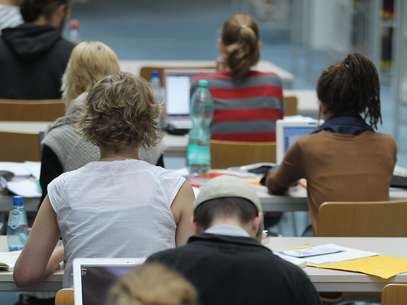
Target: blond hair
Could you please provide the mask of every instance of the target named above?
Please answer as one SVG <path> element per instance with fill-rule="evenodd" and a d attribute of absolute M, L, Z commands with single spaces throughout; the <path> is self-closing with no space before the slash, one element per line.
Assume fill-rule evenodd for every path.
<path fill-rule="evenodd" d="M 153 146 L 158 140 L 159 136 L 158 119 L 161 109 L 158 103 L 154 100 L 152 91 L 148 83 L 144 80 L 129 73 L 122 72 L 117 74 L 108 76 L 97 83 L 89 92 L 87 98 L 79 124 L 79 128 L 84 137 L 94 144 L 102 148 L 117 151 L 127 146 L 134 146 L 147 148 Z"/>
<path fill-rule="evenodd" d="M 98 81 L 106 76 L 120 72 L 119 62 L 117 56 L 113 50 L 102 42 L 81 42 L 73 49 L 62 80 L 62 97 L 65 103 L 66 107 L 76 98 L 83 93 L 89 91 L 94 85 Z"/>
<path fill-rule="evenodd" d="M 127 274 L 116 283 L 111 289 L 108 296 L 108 305 L 197 305 L 197 294 L 193 286 L 185 279 L 180 275 L 159 264 L 147 264 L 136 267 L 134 271 Z"/>
<path fill-rule="evenodd" d="M 230 70 L 234 80 L 239 81 L 243 80 L 247 75 L 253 65 L 257 64 L 260 57 L 259 30 L 258 26 L 254 19 L 251 16 L 242 14 L 235 14 L 225 21 L 222 29 L 221 40 L 225 48 L 225 62 Z"/>

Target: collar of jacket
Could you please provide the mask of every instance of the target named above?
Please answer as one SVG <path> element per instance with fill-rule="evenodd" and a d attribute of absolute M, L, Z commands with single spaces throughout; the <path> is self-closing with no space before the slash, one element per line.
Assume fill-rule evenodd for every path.
<path fill-rule="evenodd" d="M 270 249 L 264 246 L 259 242 L 256 239 L 249 237 L 231 236 L 225 235 L 205 233 L 201 233 L 203 234 L 196 235 L 189 238 L 188 243 L 199 242 L 207 242 L 223 244 L 227 243 L 231 244 L 247 246 L 255 247 L 271 251 Z"/>
<path fill-rule="evenodd" d="M 353 135 L 357 135 L 362 133 L 366 131 L 374 131 L 372 127 L 366 123 L 364 119 L 359 115 L 338 115 L 330 118 L 323 123 L 314 133 L 317 133 L 322 131 L 326 131 L 335 133 Z"/>

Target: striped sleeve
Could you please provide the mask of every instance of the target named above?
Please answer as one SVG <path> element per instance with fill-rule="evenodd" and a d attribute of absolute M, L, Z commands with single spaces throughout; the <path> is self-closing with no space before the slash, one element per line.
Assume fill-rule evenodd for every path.
<path fill-rule="evenodd" d="M 255 71 L 251 71 L 246 80 L 238 84 L 232 80 L 230 74 L 226 72 L 201 75 L 194 78 L 195 85 L 199 79 L 207 79 L 209 84 L 209 89 L 214 100 L 215 109 L 211 129 L 212 135 L 212 139 L 222 140 L 243 141 L 275 141 L 275 132 L 276 120 L 284 118 L 282 81 L 275 73 L 266 73 Z"/>

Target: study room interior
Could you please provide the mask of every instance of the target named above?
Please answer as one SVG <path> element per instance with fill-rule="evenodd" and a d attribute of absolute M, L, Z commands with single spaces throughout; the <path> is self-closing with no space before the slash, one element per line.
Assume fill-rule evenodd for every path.
<path fill-rule="evenodd" d="M 0 304 L 113 305 L 154 305 L 279 304 L 398 305 L 407 303 L 407 2 L 400 0 L 215 0 L 200 1 L 64 0 L 0 0 Z"/>

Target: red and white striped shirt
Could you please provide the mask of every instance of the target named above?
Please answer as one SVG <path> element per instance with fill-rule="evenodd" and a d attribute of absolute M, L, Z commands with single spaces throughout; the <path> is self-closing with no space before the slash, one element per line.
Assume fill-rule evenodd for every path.
<path fill-rule="evenodd" d="M 251 71 L 245 80 L 238 83 L 233 81 L 230 72 L 223 72 L 204 74 L 195 76 L 192 83 L 191 92 L 196 88 L 199 80 L 204 79 L 208 81 L 208 88 L 214 100 L 214 115 L 211 127 L 212 139 L 220 140 L 243 141 L 275 141 L 275 132 L 276 120 L 283 118 L 283 101 L 282 80 L 275 74 L 256 71 Z"/>

